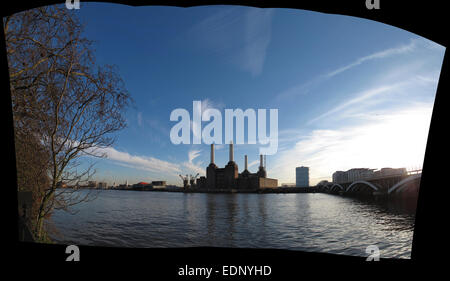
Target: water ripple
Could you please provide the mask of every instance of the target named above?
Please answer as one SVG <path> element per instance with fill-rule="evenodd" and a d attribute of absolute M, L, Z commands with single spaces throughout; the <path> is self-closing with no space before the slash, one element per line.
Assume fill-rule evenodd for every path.
<path fill-rule="evenodd" d="M 410 258 L 414 221 L 414 214 L 399 211 L 391 206 L 386 206 L 364 202 L 353 199 L 323 194 L 193 194 L 153 192 L 100 191 L 96 200 L 75 207 L 80 211 L 74 215 L 60 211 L 55 212 L 52 218 L 53 223 L 62 235 L 53 239 L 58 243 L 74 243 L 82 245 L 133 247 L 180 247 L 203 246 L 261 248 L 274 248 L 365 256 L 365 248 L 373 243 L 379 247 L 382 257 Z"/>

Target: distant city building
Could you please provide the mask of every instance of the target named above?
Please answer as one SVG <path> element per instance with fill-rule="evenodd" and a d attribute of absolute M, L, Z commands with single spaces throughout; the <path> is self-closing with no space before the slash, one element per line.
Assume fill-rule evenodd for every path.
<path fill-rule="evenodd" d="M 337 171 L 333 173 L 332 178 L 333 183 L 343 183 L 348 182 L 348 179 L 347 172 L 341 171 Z"/>
<path fill-rule="evenodd" d="M 296 187 L 309 187 L 309 168 L 307 167 L 302 166 L 300 167 L 296 167 Z"/>
<path fill-rule="evenodd" d="M 57 188 L 67 188 L 68 187 L 66 183 L 61 181 L 60 180 L 57 184 Z"/>
<path fill-rule="evenodd" d="M 347 171 L 348 180 L 349 182 L 353 182 L 355 181 L 369 178 L 373 176 L 373 171 L 376 169 L 362 168 L 354 168 Z"/>
<path fill-rule="evenodd" d="M 138 182 L 140 183 L 133 184 L 131 187 L 134 189 L 151 189 L 152 187 L 150 183 L 144 182 Z"/>
<path fill-rule="evenodd" d="M 97 182 L 95 181 L 88 181 L 87 187 L 92 188 L 97 188 Z"/>
<path fill-rule="evenodd" d="M 106 189 L 107 187 L 107 183 L 105 182 L 100 182 L 97 184 L 97 188 L 102 189 Z"/>
<path fill-rule="evenodd" d="M 320 181 L 317 185 L 325 185 L 329 183 L 328 180 L 324 180 Z"/>
<path fill-rule="evenodd" d="M 264 156 L 260 154 L 260 165 L 258 171 L 255 173 L 251 173 L 248 169 L 248 157 L 245 155 L 245 168 L 243 172 L 239 174 L 237 165 L 234 161 L 234 153 L 233 144 L 230 142 L 229 153 L 229 163 L 223 168 L 217 167 L 214 162 L 214 144 L 211 144 L 211 161 L 206 170 L 206 177 L 203 176 L 197 179 L 196 188 L 200 189 L 221 190 L 225 189 L 232 190 L 230 189 L 245 190 L 255 190 L 265 188 L 274 188 L 278 187 L 278 180 L 276 179 L 268 178 L 264 162 Z"/>
<path fill-rule="evenodd" d="M 118 184 L 120 185 L 116 188 L 119 189 L 131 189 L 132 187 L 132 186 L 128 184 L 128 180 L 126 180 L 125 184 Z"/>
<path fill-rule="evenodd" d="M 166 181 L 152 181 L 152 183 L 151 183 L 153 187 L 157 187 L 155 186 L 161 187 L 165 187 L 166 185 Z"/>
<path fill-rule="evenodd" d="M 370 178 L 372 177 L 375 169 L 363 168 L 353 168 L 349 170 L 344 172 L 345 171 L 336 171 L 333 175 L 333 182 L 336 183 L 340 183 L 353 182 L 359 180 Z"/>
<path fill-rule="evenodd" d="M 166 190 L 177 190 L 181 189 L 181 188 L 175 185 L 166 185 Z"/>
<path fill-rule="evenodd" d="M 376 169 L 362 168 L 353 168 L 347 171 L 337 171 L 333 173 L 332 178 L 333 183 L 343 183 L 354 182 L 360 180 L 366 180 L 375 178 L 380 177 L 384 177 L 402 175 L 406 175 L 407 173 L 406 168 L 383 168 L 375 172 Z"/>
<path fill-rule="evenodd" d="M 374 173 L 374 177 L 381 177 L 399 175 L 403 175 L 407 174 L 407 172 L 406 168 L 383 168 L 378 171 L 375 171 Z"/>
<path fill-rule="evenodd" d="M 144 182 L 140 182 L 132 186 L 133 189 L 142 190 L 147 190 L 157 188 L 165 188 L 166 186 L 166 181 L 153 181 L 150 183 Z"/>

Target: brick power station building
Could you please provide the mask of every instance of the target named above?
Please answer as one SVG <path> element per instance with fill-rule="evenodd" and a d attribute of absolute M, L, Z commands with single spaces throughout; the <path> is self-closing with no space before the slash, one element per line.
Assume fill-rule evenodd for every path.
<path fill-rule="evenodd" d="M 276 188 L 278 185 L 278 180 L 276 179 L 267 178 L 267 173 L 263 163 L 263 155 L 260 155 L 260 165 L 258 170 L 255 174 L 248 171 L 248 158 L 245 154 L 245 168 L 243 172 L 239 174 L 237 165 L 234 161 L 234 157 L 233 144 L 231 143 L 229 147 L 229 163 L 223 168 L 218 168 L 214 162 L 214 144 L 211 144 L 211 162 L 206 170 L 206 177 L 203 176 L 197 179 L 197 188 L 209 190 L 229 190 L 233 189 L 238 190 L 255 190 L 265 188 Z"/>

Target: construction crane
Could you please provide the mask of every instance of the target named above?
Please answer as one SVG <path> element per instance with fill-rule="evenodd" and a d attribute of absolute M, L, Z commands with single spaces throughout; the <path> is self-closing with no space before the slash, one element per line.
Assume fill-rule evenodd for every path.
<path fill-rule="evenodd" d="M 197 178 L 199 174 L 198 172 L 195 176 L 192 176 L 192 173 L 190 176 L 190 185 L 192 188 L 195 184 L 195 181 Z"/>
<path fill-rule="evenodd" d="M 188 184 L 189 180 L 189 176 L 187 175 L 184 177 L 181 175 L 178 176 L 182 179 L 183 183 L 183 187 L 186 188 L 190 187 L 189 186 Z"/>

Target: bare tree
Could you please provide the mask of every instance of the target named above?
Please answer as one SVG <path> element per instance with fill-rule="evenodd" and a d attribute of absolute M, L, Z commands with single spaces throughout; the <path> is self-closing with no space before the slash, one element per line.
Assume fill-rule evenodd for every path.
<path fill-rule="evenodd" d="M 110 146 L 114 142 L 113 133 L 124 128 L 126 124 L 123 114 L 131 99 L 114 67 L 108 65 L 100 67 L 95 64 L 91 42 L 82 36 L 82 27 L 78 19 L 62 6 L 49 6 L 26 11 L 6 17 L 3 19 L 7 50 L 10 76 L 14 125 L 16 137 L 16 156 L 19 160 L 18 169 L 19 187 L 27 185 L 37 196 L 34 230 L 37 237 L 42 239 L 44 218 L 48 217 L 56 207 L 67 210 L 70 206 L 88 199 L 88 194 L 81 197 L 70 190 L 57 189 L 62 181 L 73 186 L 92 177 L 92 166 L 82 169 L 80 157 L 88 155 L 99 157 L 104 157 L 97 149 Z M 33 175 L 23 175 L 29 165 L 35 165 L 36 172 L 43 171 L 41 182 L 33 182 Z M 30 145 L 39 148 L 29 156 L 22 150 Z M 34 163 L 24 163 L 27 157 L 39 159 Z M 17 138 L 21 138 L 26 145 L 18 146 Z"/>

